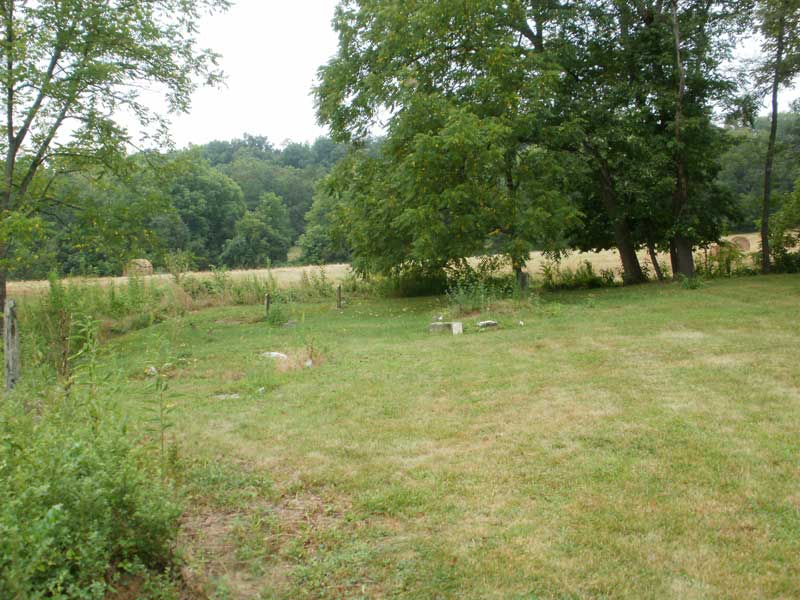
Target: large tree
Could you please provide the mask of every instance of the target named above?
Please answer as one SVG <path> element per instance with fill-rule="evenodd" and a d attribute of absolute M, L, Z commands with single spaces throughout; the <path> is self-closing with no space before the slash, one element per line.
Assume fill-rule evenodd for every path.
<path fill-rule="evenodd" d="M 721 133 L 713 125 L 711 107 L 723 86 L 717 69 L 727 49 L 727 39 L 719 35 L 729 11 L 724 2 L 635 2 L 627 0 L 582 0 L 564 5 L 546 0 L 450 0 L 409 3 L 396 0 L 344 0 L 333 21 L 340 35 L 339 54 L 321 70 L 317 98 L 320 117 L 341 140 L 361 140 L 374 124 L 388 117 L 390 147 L 397 151 L 371 182 L 381 182 L 388 170 L 395 170 L 394 184 L 401 180 L 400 165 L 406 164 L 405 193 L 388 194 L 385 185 L 372 193 L 415 217 L 430 239 L 438 224 L 441 247 L 455 252 L 454 242 L 472 236 L 472 248 L 494 233 L 519 270 L 529 249 L 560 238 L 553 224 L 573 225 L 575 203 L 583 215 L 583 226 L 571 227 L 573 244 L 583 249 L 618 248 L 625 282 L 634 283 L 645 279 L 636 253 L 639 247 L 674 248 L 675 270 L 692 275 L 692 245 L 717 237 L 720 221 L 715 215 L 722 198 L 713 187 Z M 471 209 L 471 229 L 454 231 L 441 202 L 452 201 L 459 190 L 465 195 L 458 210 Z M 398 236 L 410 219 L 404 218 L 387 232 Z M 418 251 L 421 243 L 408 239 L 405 246 Z M 365 195 L 345 194 L 350 203 Z M 432 150 L 422 154 L 424 140 Z M 446 155 L 464 160 L 447 162 Z"/>
<path fill-rule="evenodd" d="M 383 161 L 378 174 L 350 179 L 354 185 L 369 181 L 373 191 L 346 194 L 351 201 L 375 199 L 395 208 L 388 233 L 396 238 L 391 249 L 399 252 L 394 261 L 410 260 L 435 266 L 484 250 L 488 241 L 509 257 L 515 270 L 520 277 L 531 248 L 558 237 L 551 228 L 563 200 L 542 174 L 555 161 L 541 141 L 541 125 L 552 109 L 547 92 L 559 75 L 549 61 L 543 31 L 549 9 L 524 3 L 483 0 L 408 3 L 364 0 L 341 2 L 334 23 L 340 35 L 339 54 L 321 70 L 317 96 L 320 119 L 329 124 L 338 140 L 363 140 L 375 123 L 390 113 L 390 136 L 381 158 L 358 162 L 367 174 L 376 160 Z M 376 239 L 373 248 L 384 248 L 392 238 Z M 362 246 L 357 239 L 351 241 L 357 259 Z M 366 232 L 352 232 L 358 239 L 377 230 L 371 228 Z M 386 254 L 372 262 L 386 262 Z"/>
<path fill-rule="evenodd" d="M 767 274 L 771 268 L 769 247 L 770 239 L 769 223 L 773 183 L 773 175 L 778 127 L 779 109 L 778 101 L 780 88 L 789 85 L 800 72 L 800 0 L 759 0 L 758 5 L 759 29 L 763 39 L 763 60 L 759 68 L 761 81 L 768 91 L 771 103 L 770 130 L 764 165 L 763 194 L 761 218 L 761 249 L 762 271 Z"/>
<path fill-rule="evenodd" d="M 163 142 L 168 121 L 142 101 L 142 89 L 163 91 L 170 111 L 187 111 L 192 93 L 199 83 L 214 83 L 221 77 L 216 68 L 216 56 L 212 51 L 198 49 L 195 38 L 197 22 L 203 13 L 227 8 L 229 0 L 2 0 L 0 7 L 0 35 L 3 39 L 0 60 L 0 88 L 3 94 L 0 148 L 5 165 L 0 204 L 0 232 L 5 219 L 33 216 L 49 196 L 46 192 L 61 173 L 93 163 L 111 167 L 136 143 Z M 6 300 L 6 239 L 0 239 L 0 305 Z M 132 119 L 143 133 L 138 140 L 123 123 Z"/>

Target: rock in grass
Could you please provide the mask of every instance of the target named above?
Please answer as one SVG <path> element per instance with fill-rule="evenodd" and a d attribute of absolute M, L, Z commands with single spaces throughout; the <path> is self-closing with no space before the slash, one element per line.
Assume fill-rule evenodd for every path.
<path fill-rule="evenodd" d="M 236 400 L 240 398 L 240 395 L 236 393 L 232 393 L 234 394 L 219 394 L 214 396 L 215 399 L 220 400 Z"/>
<path fill-rule="evenodd" d="M 265 358 L 279 360 L 288 360 L 288 356 L 282 353 L 273 351 L 271 352 L 265 352 L 261 354 L 261 358 Z"/>
<path fill-rule="evenodd" d="M 492 320 L 488 320 L 486 321 L 479 321 L 477 324 L 478 327 L 482 329 L 499 327 L 498 326 L 498 322 Z"/>
<path fill-rule="evenodd" d="M 452 333 L 452 335 L 459 335 L 463 333 L 463 324 L 460 322 L 434 322 L 429 325 L 429 333 Z"/>

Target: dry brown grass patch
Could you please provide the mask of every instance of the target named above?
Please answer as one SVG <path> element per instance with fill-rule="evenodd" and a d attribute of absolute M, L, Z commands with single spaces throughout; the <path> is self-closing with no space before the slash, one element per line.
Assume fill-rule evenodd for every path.
<path fill-rule="evenodd" d="M 305 491 L 292 494 L 286 494 L 274 502 L 260 500 L 234 511 L 227 511 L 207 506 L 183 517 L 178 545 L 183 549 L 185 561 L 181 574 L 186 586 L 193 591 L 195 597 L 207 597 L 218 580 L 223 580 L 231 598 L 249 599 L 258 597 L 263 590 L 268 588 L 273 592 L 290 590 L 295 562 L 288 549 L 299 540 L 307 551 L 313 552 L 316 545 L 313 539 L 326 531 L 337 527 L 344 519 L 345 509 L 350 505 L 342 503 L 342 499 Z M 242 548 L 257 548 L 257 556 L 242 556 Z"/>

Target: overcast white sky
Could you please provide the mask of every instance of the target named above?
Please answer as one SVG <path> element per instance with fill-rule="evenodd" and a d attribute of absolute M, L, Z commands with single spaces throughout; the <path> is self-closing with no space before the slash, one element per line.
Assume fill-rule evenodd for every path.
<path fill-rule="evenodd" d="M 220 89 L 204 88 L 195 93 L 190 114 L 173 118 L 172 134 L 178 147 L 193 143 L 199 144 L 216 139 L 232 139 L 246 133 L 265 136 L 276 145 L 288 139 L 295 141 L 311 141 L 327 132 L 317 126 L 311 93 L 317 69 L 335 54 L 338 41 L 330 23 L 338 0 L 237 0 L 227 13 L 205 18 L 200 25 L 199 43 L 222 54 L 221 65 L 227 76 L 226 85 Z"/>
<path fill-rule="evenodd" d="M 317 126 L 313 104 L 310 94 L 318 67 L 325 63 L 336 52 L 337 38 L 330 25 L 337 0 L 236 0 L 228 13 L 205 18 L 200 25 L 199 40 L 201 46 L 211 48 L 223 55 L 221 65 L 227 76 L 227 84 L 220 89 L 202 88 L 195 94 L 190 114 L 174 117 L 172 131 L 176 143 L 180 148 L 191 143 L 200 144 L 216 139 L 228 140 L 246 133 L 265 136 L 274 144 L 279 145 L 287 139 L 300 142 L 313 140 L 327 131 Z M 796 89 L 782 95 L 781 107 L 785 109 L 799 93 Z M 746 46 L 757 47 L 754 42 Z"/>

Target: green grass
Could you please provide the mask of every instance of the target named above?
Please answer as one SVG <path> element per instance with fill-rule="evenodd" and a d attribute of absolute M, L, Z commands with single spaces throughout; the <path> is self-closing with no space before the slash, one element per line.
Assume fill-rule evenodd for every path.
<path fill-rule="evenodd" d="M 190 502 L 181 542 L 191 583 L 220 598 L 791 598 L 800 594 L 800 276 L 775 276 L 710 282 L 695 290 L 676 284 L 549 294 L 534 302 L 503 304 L 465 320 L 465 336 L 430 336 L 425 329 L 432 316 L 447 310 L 441 299 L 352 301 L 341 313 L 328 304 L 293 305 L 294 328 L 273 327 L 259 319 L 261 307 L 214 308 L 120 337 L 106 347 L 107 363 L 134 424 L 146 418 L 146 367 L 172 362 L 168 393 Z M 258 355 L 271 350 L 290 354 L 290 368 L 282 371 Z M 499 320 L 500 330 L 479 332 L 473 323 L 481 317 Z M 312 355 L 314 368 L 301 367 Z"/>

